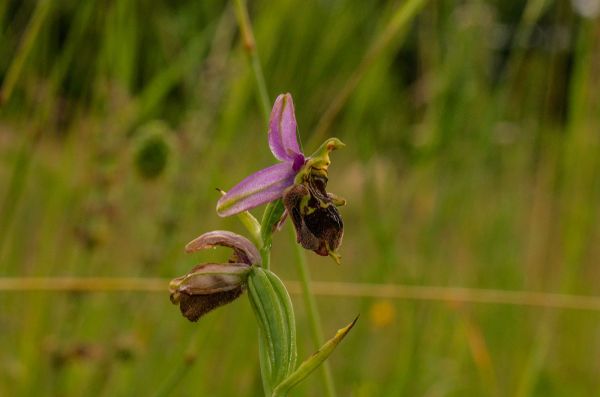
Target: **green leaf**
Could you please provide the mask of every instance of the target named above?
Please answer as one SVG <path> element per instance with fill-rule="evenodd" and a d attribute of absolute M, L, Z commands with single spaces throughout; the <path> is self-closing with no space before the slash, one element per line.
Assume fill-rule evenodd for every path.
<path fill-rule="evenodd" d="M 273 288 L 277 295 L 280 304 L 283 310 L 286 323 L 285 325 L 289 333 L 289 336 L 287 340 L 289 353 L 287 357 L 285 370 L 284 373 L 284 377 L 288 376 L 295 370 L 297 358 L 296 331 L 295 318 L 291 299 L 288 292 L 283 283 L 275 273 L 267 270 L 265 272 L 270 281 Z"/>
<path fill-rule="evenodd" d="M 295 372 L 291 374 L 275 387 L 272 396 L 275 397 L 282 397 L 286 396 L 290 389 L 306 378 L 311 373 L 331 355 L 335 348 L 354 326 L 358 319 L 357 316 L 349 325 L 337 331 L 336 335 L 325 343 L 321 348 L 302 363 Z"/>
<path fill-rule="evenodd" d="M 293 311 L 289 295 L 280 280 L 271 272 L 260 267 L 254 266 L 248 278 L 248 294 L 259 325 L 260 334 L 265 346 L 268 363 L 262 363 L 266 368 L 271 386 L 277 385 L 294 370 L 297 353 L 296 348 L 296 332 Z"/>

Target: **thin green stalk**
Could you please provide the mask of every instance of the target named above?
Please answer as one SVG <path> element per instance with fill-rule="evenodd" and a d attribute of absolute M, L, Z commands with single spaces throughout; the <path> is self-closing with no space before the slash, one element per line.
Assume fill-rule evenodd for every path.
<path fill-rule="evenodd" d="M 25 186 L 30 163 L 37 139 L 42 130 L 35 124 L 24 137 L 23 142 L 16 159 L 6 194 L 0 206 L 3 215 L 0 219 L 0 256 L 1 258 L 4 245 L 8 238 L 8 230 L 15 215 L 19 200 Z M 0 87 L 0 106 L 10 100 L 13 91 L 20 77 L 27 59 L 32 49 L 50 9 L 52 2 L 46 0 L 38 2 L 34 12 L 29 22 L 18 51 L 14 57 L 6 74 L 5 78 Z"/>
<path fill-rule="evenodd" d="M 314 346 L 317 351 L 324 344 L 324 338 L 321 326 L 321 321 L 316 302 L 310 286 L 310 276 L 307 264 L 304 250 L 295 240 L 295 233 L 293 229 L 289 228 L 296 251 L 296 264 L 298 273 L 300 278 L 299 282 L 301 287 L 302 294 L 308 317 Z M 326 396 L 332 397 L 336 395 L 335 387 L 331 369 L 328 362 L 324 361 L 321 366 L 321 374 L 326 390 Z"/>
<path fill-rule="evenodd" d="M 262 69 L 255 42 L 252 27 L 249 18 L 245 0 L 235 0 L 235 11 L 238 22 L 240 28 L 240 32 L 246 54 L 248 55 L 256 82 L 257 86 L 257 92 L 262 112 L 265 119 L 268 123 L 270 110 L 270 101 Z"/>
<path fill-rule="evenodd" d="M 268 270 L 270 269 L 270 247 L 264 247 L 260 250 L 262 262 L 262 267 Z"/>
<path fill-rule="evenodd" d="M 270 270 L 270 255 L 272 239 L 271 234 L 272 223 L 271 216 L 275 208 L 276 202 L 271 202 L 265 208 L 261 222 L 260 228 L 260 232 L 261 244 L 260 251 L 262 259 L 262 265 L 265 269 Z"/>
<path fill-rule="evenodd" d="M 13 90 L 16 85 L 28 57 L 38 36 L 42 26 L 53 2 L 48 0 L 38 1 L 34 12 L 29 22 L 17 53 L 14 57 L 8 70 L 0 91 L 0 104 L 8 102 L 10 100 Z"/>
<path fill-rule="evenodd" d="M 157 391 L 154 395 L 154 397 L 167 397 L 172 394 L 177 386 L 185 377 L 193 366 L 194 362 L 194 358 L 190 356 L 185 358 L 171 373 L 166 379 L 159 387 Z"/>
<path fill-rule="evenodd" d="M 254 38 L 247 10 L 246 4 L 244 0 L 235 0 L 235 14 L 240 28 L 240 32 L 244 45 L 245 50 L 250 60 L 257 85 L 257 92 L 259 96 L 259 100 L 265 121 L 268 122 L 269 116 L 269 99 L 265 81 L 256 49 Z M 270 397 L 271 391 L 268 380 L 267 362 L 268 358 L 266 353 L 266 349 L 262 335 L 259 335 L 259 357 L 263 390 L 266 397 Z M 265 244 L 264 240 L 260 251 L 262 259 L 263 268 L 270 269 L 270 244 Z M 265 214 L 270 210 L 271 202 L 265 210 Z"/>
<path fill-rule="evenodd" d="M 270 102 L 262 69 L 259 58 L 255 49 L 255 47 L 251 54 L 251 61 L 253 70 L 257 84 L 258 93 L 263 114 L 264 118 L 268 123 L 270 111 Z"/>
<path fill-rule="evenodd" d="M 397 46 L 402 42 L 408 26 L 413 19 L 424 6 L 427 0 L 409 0 L 401 3 L 382 32 L 375 39 L 367 51 L 361 62 L 353 73 L 347 78 L 345 83 L 337 93 L 320 119 L 317 125 L 309 143 L 313 145 L 320 141 L 331 126 L 358 85 L 365 75 L 379 59 L 383 58 L 385 51 L 391 50 L 391 44 L 395 42 Z"/>
<path fill-rule="evenodd" d="M 0 258 L 3 258 L 3 252 L 9 237 L 9 230 L 18 208 L 21 196 L 25 190 L 27 178 L 33 155 L 37 145 L 37 142 L 42 131 L 36 124 L 24 135 L 22 143 L 15 160 L 5 196 L 0 203 L 0 213 L 4 215 L 0 219 Z M 0 263 L 0 269 L 6 270 Z"/>

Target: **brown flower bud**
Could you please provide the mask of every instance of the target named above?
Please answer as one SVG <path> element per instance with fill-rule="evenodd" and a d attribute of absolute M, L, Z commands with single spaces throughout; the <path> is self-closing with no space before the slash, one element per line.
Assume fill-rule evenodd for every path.
<path fill-rule="evenodd" d="M 191 321 L 196 321 L 205 314 L 218 307 L 226 304 L 234 300 L 241 295 L 245 288 L 248 274 L 253 264 L 260 264 L 261 259 L 257 249 L 251 242 L 242 236 L 226 231 L 213 231 L 202 235 L 191 242 L 186 247 L 186 252 L 194 252 L 199 250 L 216 246 L 226 246 L 232 248 L 234 252 L 229 263 L 218 264 L 212 263 L 197 265 L 186 275 L 173 279 L 169 286 L 171 303 L 179 305 L 182 314 Z"/>
<path fill-rule="evenodd" d="M 205 264 L 194 267 L 191 272 L 181 277 L 172 280 L 169 286 L 171 303 L 179 304 L 182 314 L 191 321 L 196 321 L 203 315 L 216 308 L 232 301 L 243 293 L 250 266 L 246 264 L 234 263 L 232 264 Z"/>

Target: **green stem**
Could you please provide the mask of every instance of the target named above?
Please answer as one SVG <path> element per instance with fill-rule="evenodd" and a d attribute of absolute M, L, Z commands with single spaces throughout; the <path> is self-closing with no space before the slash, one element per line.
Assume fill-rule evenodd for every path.
<path fill-rule="evenodd" d="M 262 265 L 267 271 L 270 267 L 270 252 L 272 245 L 272 234 L 281 218 L 284 210 L 281 200 L 277 200 L 269 203 L 266 207 L 264 211 L 260 226 L 260 236 L 261 242 L 260 249 L 263 262 Z"/>
<path fill-rule="evenodd" d="M 24 34 L 18 51 L 12 59 L 10 66 L 7 71 L 4 80 L 0 89 L 0 104 L 6 103 L 10 100 L 13 90 L 16 85 L 28 57 L 34 45 L 39 34 L 53 2 L 48 0 L 38 1 L 34 12 L 28 24 Z"/>
<path fill-rule="evenodd" d="M 252 51 L 251 60 L 254 73 L 257 84 L 259 96 L 260 101 L 263 115 L 268 124 L 270 112 L 270 101 L 267 90 L 266 85 L 259 58 L 256 51 Z"/>
<path fill-rule="evenodd" d="M 16 214 L 20 203 L 20 199 L 25 189 L 29 170 L 32 160 L 42 129 L 36 125 L 25 135 L 14 164 L 8 186 L 5 196 L 0 204 L 0 214 L 4 214 L 0 219 L 0 258 L 2 258 L 4 249 L 9 238 L 9 230 Z M 0 263 L 0 269 L 5 270 L 2 265 Z"/>
<path fill-rule="evenodd" d="M 363 78 L 372 67 L 381 59 L 387 58 L 385 54 L 396 50 L 398 45 L 402 42 L 410 24 L 418 13 L 424 6 L 427 0 L 408 0 L 401 3 L 391 17 L 387 25 L 375 39 L 354 72 L 346 79 L 344 84 L 332 100 L 320 119 L 307 146 L 311 147 L 319 142 L 335 121 L 337 117 Z"/>
<path fill-rule="evenodd" d="M 250 60 L 257 85 L 257 91 L 259 96 L 259 100 L 265 121 L 267 124 L 269 119 L 269 106 L 270 102 L 266 85 L 256 48 L 251 25 L 249 19 L 245 0 L 235 0 L 235 12 L 244 46 L 246 52 Z M 271 393 L 267 368 L 268 364 L 265 360 L 269 360 L 266 353 L 263 337 L 259 334 L 259 357 L 262 381 L 263 381 L 263 390 L 266 397 L 270 397 Z M 264 240 L 260 251 L 262 259 L 262 266 L 268 270 L 270 267 L 270 244 L 265 244 Z M 265 214 L 269 209 L 270 203 L 265 210 Z"/>
<path fill-rule="evenodd" d="M 262 267 L 268 270 L 270 269 L 270 247 L 263 247 L 260 251 L 262 259 Z"/>
<path fill-rule="evenodd" d="M 266 84 L 262 70 L 259 56 L 257 51 L 252 28 L 249 18 L 245 0 L 235 0 L 235 11 L 238 22 L 240 28 L 240 32 L 245 51 L 249 58 L 257 86 L 257 91 L 262 112 L 266 122 L 268 123 L 270 111 L 270 101 Z"/>
<path fill-rule="evenodd" d="M 178 384 L 180 384 L 185 377 L 193 366 L 194 362 L 193 358 L 189 357 L 184 359 L 173 371 L 159 388 L 154 397 L 167 397 L 171 395 L 176 388 Z"/>
<path fill-rule="evenodd" d="M 251 24 L 249 18 L 245 0 L 235 0 L 236 19 L 237 18 L 244 47 L 250 60 L 257 86 L 257 91 L 263 114 L 266 124 L 269 120 L 270 106 L 270 101 L 255 42 Z M 303 249 L 296 243 L 294 234 L 292 232 L 292 239 L 297 251 L 297 266 L 300 274 L 303 298 L 306 306 L 311 328 L 313 340 L 316 349 L 320 348 L 324 341 L 319 315 L 314 297 L 310 288 L 309 276 Z M 321 372 L 326 390 L 326 396 L 331 397 L 336 396 L 331 369 L 326 361 L 321 367 Z M 267 270 L 270 266 L 270 244 L 265 244 L 261 250 L 263 265 Z M 270 210 L 270 206 L 275 205 L 271 202 L 265 210 L 265 213 Z M 259 349 L 264 349 L 261 342 Z M 263 370 L 262 377 L 266 375 Z M 262 354 L 259 356 L 263 357 L 266 355 Z M 266 389 L 264 393 L 269 393 Z"/>
<path fill-rule="evenodd" d="M 324 344 L 324 338 L 321 326 L 321 321 L 316 302 L 310 286 L 310 276 L 307 264 L 304 250 L 300 245 L 296 243 L 294 229 L 290 228 L 292 238 L 296 251 L 296 264 L 300 279 L 299 281 L 306 310 L 310 325 L 311 334 L 315 350 L 317 350 Z M 335 386 L 333 380 L 332 372 L 328 362 L 324 361 L 321 366 L 320 372 L 326 389 L 326 396 L 331 397 L 336 396 Z"/>
<path fill-rule="evenodd" d="M 235 0 L 235 12 L 239 27 L 243 45 L 252 67 L 254 76 L 257 86 L 257 91 L 262 112 L 266 123 L 269 121 L 269 111 L 270 101 L 266 84 L 262 70 L 260 60 L 256 48 L 252 27 L 249 18 L 245 0 Z M 266 244 L 263 240 L 263 245 L 261 249 L 262 263 L 264 268 L 269 269 L 270 265 L 270 244 Z M 269 203 L 264 213 L 268 213 L 273 204 Z"/>

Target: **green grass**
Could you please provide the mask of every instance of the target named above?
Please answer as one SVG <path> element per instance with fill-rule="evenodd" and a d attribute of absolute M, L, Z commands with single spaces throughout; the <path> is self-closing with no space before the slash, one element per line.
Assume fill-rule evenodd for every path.
<path fill-rule="evenodd" d="M 298 1 L 250 2 L 250 16 L 270 97 L 291 91 L 306 152 L 312 152 L 325 136 L 338 136 L 348 147 L 333 154 L 329 189 L 349 200 L 342 213 L 346 224 L 342 266 L 307 252 L 311 276 L 319 280 L 524 290 L 599 296 L 600 102 L 598 19 L 582 19 L 567 1 L 452 1 L 418 2 L 403 24 L 400 10 L 405 2 Z M 33 276 L 176 277 L 198 262 L 225 259 L 226 250 L 185 256 L 182 246 L 200 233 L 217 228 L 244 232 L 235 219 L 219 219 L 215 213 L 216 187 L 227 189 L 249 173 L 272 163 L 254 77 L 242 47 L 232 4 L 218 1 L 170 2 L 110 1 L 12 1 L 0 3 L 0 277 Z M 166 293 L 122 292 L 102 293 L 0 292 L 0 396 L 91 396 L 261 396 L 255 320 L 245 298 L 190 324 L 169 301 Z M 600 390 L 600 312 L 546 309 L 536 307 L 347 297 L 317 297 L 326 336 L 361 313 L 360 321 L 329 360 L 339 396 L 589 396 Z M 170 151 L 166 167 L 156 179 L 143 179 L 135 163 L 145 134 L 158 128 Z M 288 230 L 275 235 L 272 268 L 285 279 L 297 279 Z M 300 295 L 295 295 L 301 358 L 312 352 L 311 332 Z M 293 391 L 292 396 L 322 396 L 323 382 L 315 374 Z M 393 309 L 387 322 L 382 320 L 381 308 Z"/>

